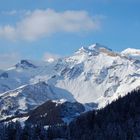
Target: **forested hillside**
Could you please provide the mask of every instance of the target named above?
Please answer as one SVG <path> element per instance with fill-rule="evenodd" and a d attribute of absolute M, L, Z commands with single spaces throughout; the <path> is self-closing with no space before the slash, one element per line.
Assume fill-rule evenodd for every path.
<path fill-rule="evenodd" d="M 140 90 L 135 90 L 126 96 L 122 98 L 120 98 L 104 108 L 98 111 L 93 111 L 82 115 L 72 122 L 69 127 L 70 127 L 70 139 L 77 140 L 139 140 L 140 138 Z"/>
<path fill-rule="evenodd" d="M 71 122 L 69 125 L 63 124 L 61 124 L 50 126 L 46 129 L 40 124 L 35 124 L 30 125 L 26 124 L 26 125 L 23 129 L 19 123 L 10 123 L 5 125 L 1 122 L 0 129 L 0 140 L 52 140 L 56 138 L 60 138 L 70 140 L 139 140 L 140 138 L 140 90 L 135 90 L 126 96 L 122 98 L 121 97 L 116 101 L 113 102 L 109 105 L 108 105 L 104 108 L 97 111 L 92 111 L 85 113 L 84 113 Z"/>

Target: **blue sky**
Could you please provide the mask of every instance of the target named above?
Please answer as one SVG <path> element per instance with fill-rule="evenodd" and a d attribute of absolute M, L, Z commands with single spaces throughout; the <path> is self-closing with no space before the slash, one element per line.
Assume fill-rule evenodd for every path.
<path fill-rule="evenodd" d="M 119 51 L 123 50 L 128 47 L 140 49 L 140 1 L 138 0 L 72 0 L 11 0 L 3 0 L 0 5 L 0 68 L 5 68 L 15 63 L 21 59 L 38 59 L 42 60 L 51 57 L 64 56 L 72 54 L 76 50 L 82 46 L 87 46 L 97 42 L 101 44 L 105 45 L 114 50 Z"/>

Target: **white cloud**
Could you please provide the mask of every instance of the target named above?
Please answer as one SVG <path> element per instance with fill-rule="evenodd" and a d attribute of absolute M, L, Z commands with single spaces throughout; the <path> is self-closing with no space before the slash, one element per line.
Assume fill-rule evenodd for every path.
<path fill-rule="evenodd" d="M 32 11 L 28 10 L 11 10 L 9 11 L 2 11 L 1 10 L 0 15 L 7 16 L 22 16 L 27 15 Z"/>
<path fill-rule="evenodd" d="M 59 56 L 61 55 L 54 54 L 47 52 L 46 52 L 43 57 L 43 60 L 46 61 L 51 62 L 61 57 Z"/>
<path fill-rule="evenodd" d="M 0 26 L 0 37 L 3 38 L 14 40 L 23 40 L 32 41 L 40 38 L 41 37 L 48 36 L 58 32 L 77 33 L 81 32 L 85 32 L 94 31 L 100 29 L 101 18 L 97 16 L 93 17 L 89 15 L 86 11 L 71 11 L 57 12 L 51 9 L 48 9 L 44 10 L 40 10 L 28 11 L 26 12 L 28 13 L 23 16 L 24 17 L 21 21 L 17 22 L 15 26 L 10 25 Z"/>
<path fill-rule="evenodd" d="M 12 53 L 8 54 L 0 54 L 0 69 L 5 69 L 10 67 L 11 66 L 15 65 L 21 58 L 19 54 L 15 53 Z"/>
<path fill-rule="evenodd" d="M 17 14 L 17 11 L 16 10 L 13 10 L 9 11 L 2 11 L 1 14 L 4 15 L 13 16 Z"/>
<path fill-rule="evenodd" d="M 17 36 L 16 31 L 17 30 L 13 27 L 9 25 L 7 25 L 3 27 L 0 27 L 0 36 L 7 39 L 11 40 L 15 40 Z"/>

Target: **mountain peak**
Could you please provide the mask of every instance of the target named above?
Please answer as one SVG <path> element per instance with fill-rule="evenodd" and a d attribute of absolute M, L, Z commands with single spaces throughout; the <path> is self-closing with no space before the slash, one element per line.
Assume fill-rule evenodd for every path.
<path fill-rule="evenodd" d="M 121 52 L 121 54 L 133 59 L 138 60 L 140 61 L 140 49 L 129 48 L 125 49 L 125 50 Z"/>
<path fill-rule="evenodd" d="M 140 49 L 128 48 L 124 50 L 120 53 L 130 55 L 131 54 L 136 55 L 140 55 Z"/>
<path fill-rule="evenodd" d="M 77 54 L 81 54 L 85 53 L 94 55 L 98 55 L 100 53 L 113 54 L 115 54 L 111 49 L 105 46 L 98 43 L 96 43 L 87 47 L 82 47 L 75 53 Z"/>
<path fill-rule="evenodd" d="M 28 67 L 32 68 L 34 68 L 38 67 L 33 64 L 28 60 L 21 60 L 18 64 L 14 65 L 16 66 L 16 68 L 22 67 L 20 68 L 30 68 Z"/>
<path fill-rule="evenodd" d="M 91 45 L 88 47 L 88 49 L 93 50 L 98 49 L 102 46 L 104 46 L 98 43 L 96 43 Z"/>
<path fill-rule="evenodd" d="M 111 51 L 113 51 L 111 49 L 99 43 L 95 43 L 95 44 L 89 46 L 88 49 L 91 50 L 100 50 L 105 49 Z"/>

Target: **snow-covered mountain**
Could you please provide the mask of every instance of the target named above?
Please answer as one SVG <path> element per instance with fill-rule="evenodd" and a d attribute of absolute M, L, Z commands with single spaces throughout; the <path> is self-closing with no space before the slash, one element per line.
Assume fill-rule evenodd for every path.
<path fill-rule="evenodd" d="M 102 45 L 96 43 L 88 47 L 83 47 L 78 50 L 71 56 L 59 59 L 54 61 L 48 62 L 35 62 L 27 60 L 23 60 L 14 66 L 4 71 L 0 71 L 0 97 L 1 115 L 3 118 L 2 112 L 6 113 L 5 109 L 10 108 L 10 111 L 15 113 L 17 111 L 24 111 L 29 108 L 34 104 L 33 108 L 43 103 L 47 100 L 51 99 L 59 100 L 63 98 L 69 101 L 77 101 L 81 103 L 93 103 L 98 104 L 98 108 L 104 107 L 107 104 L 118 98 L 119 96 L 123 96 L 132 90 L 140 86 L 140 63 L 139 59 L 132 57 L 128 57 L 128 53 L 129 55 L 140 54 L 132 51 L 124 51 L 120 53 L 113 52 L 112 50 Z M 24 107 L 20 105 L 24 105 Z"/>
<path fill-rule="evenodd" d="M 137 49 L 129 48 L 125 50 L 120 53 L 130 58 L 135 59 L 140 61 L 140 49 Z"/>
<path fill-rule="evenodd" d="M 44 82 L 39 82 L 39 83 L 27 85 L 22 86 L 14 90 L 11 90 L 1 94 L 0 97 L 0 119 L 4 119 L 5 115 L 7 117 L 12 117 L 10 116 L 26 113 L 47 101 L 48 100 L 61 100 L 63 99 L 65 101 L 69 100 L 70 102 L 74 102 L 76 101 L 70 93 L 65 91 L 64 89 L 57 88 L 47 84 Z"/>

